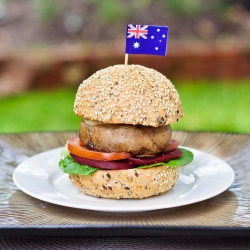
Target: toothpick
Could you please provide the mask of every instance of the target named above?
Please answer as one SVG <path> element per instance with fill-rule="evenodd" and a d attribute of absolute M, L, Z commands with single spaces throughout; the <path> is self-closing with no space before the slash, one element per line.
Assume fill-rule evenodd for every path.
<path fill-rule="evenodd" d="M 128 64 L 128 54 L 126 52 L 125 57 L 125 66 L 129 65 Z"/>

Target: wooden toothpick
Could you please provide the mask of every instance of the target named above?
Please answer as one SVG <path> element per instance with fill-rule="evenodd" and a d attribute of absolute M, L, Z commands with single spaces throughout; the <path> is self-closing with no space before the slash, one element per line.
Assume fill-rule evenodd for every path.
<path fill-rule="evenodd" d="M 125 66 L 129 65 L 128 64 L 128 54 L 126 52 L 125 57 Z"/>

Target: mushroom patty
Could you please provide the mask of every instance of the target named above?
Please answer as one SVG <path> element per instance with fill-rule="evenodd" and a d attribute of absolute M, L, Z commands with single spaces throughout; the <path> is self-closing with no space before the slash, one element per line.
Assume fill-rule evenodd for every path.
<path fill-rule="evenodd" d="M 155 127 L 138 125 L 116 124 L 101 124 L 91 125 L 86 123 L 83 119 L 80 125 L 79 137 L 82 143 L 88 147 L 90 147 L 93 149 L 105 152 L 128 152 L 136 156 L 144 157 L 156 155 L 164 150 L 168 144 L 171 138 L 172 133 L 170 125 L 159 127 Z"/>

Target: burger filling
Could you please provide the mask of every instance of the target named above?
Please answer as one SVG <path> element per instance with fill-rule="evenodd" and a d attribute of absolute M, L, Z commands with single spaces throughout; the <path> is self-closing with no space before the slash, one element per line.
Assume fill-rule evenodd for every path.
<path fill-rule="evenodd" d="M 193 156 L 192 152 L 182 148 L 178 148 L 178 142 L 174 140 L 170 140 L 166 148 L 162 152 L 157 154 L 153 156 L 143 157 L 139 157 L 135 156 L 128 152 L 112 152 L 112 153 L 100 151 L 90 148 L 86 147 L 79 138 L 73 138 L 68 141 L 65 151 L 63 149 L 62 157 L 59 163 L 59 165 L 63 172 L 70 174 L 89 175 L 100 169 L 118 170 L 136 168 L 148 168 L 165 165 L 169 167 L 180 167 L 188 164 L 193 160 Z"/>

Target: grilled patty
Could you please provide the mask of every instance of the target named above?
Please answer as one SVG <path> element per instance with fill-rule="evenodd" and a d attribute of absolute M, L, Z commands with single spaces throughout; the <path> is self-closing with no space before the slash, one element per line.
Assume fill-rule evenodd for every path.
<path fill-rule="evenodd" d="M 128 152 L 134 155 L 143 157 L 156 155 L 164 150 L 168 144 L 172 134 L 170 125 L 156 127 L 137 125 L 113 124 L 103 124 L 91 125 L 86 123 L 83 119 L 80 125 L 79 135 L 80 139 L 84 145 L 93 149 L 105 152 Z"/>

